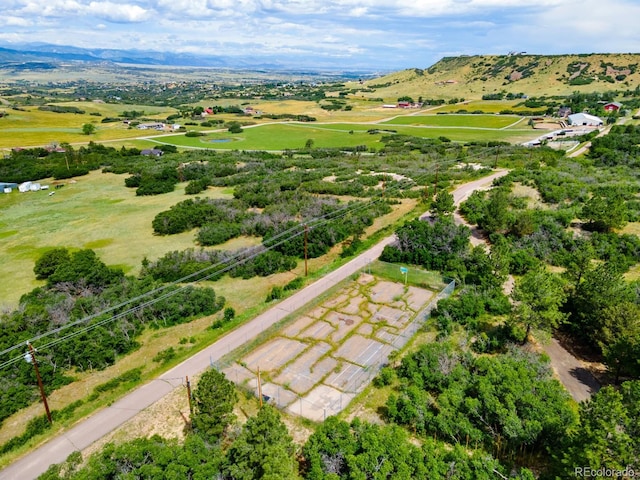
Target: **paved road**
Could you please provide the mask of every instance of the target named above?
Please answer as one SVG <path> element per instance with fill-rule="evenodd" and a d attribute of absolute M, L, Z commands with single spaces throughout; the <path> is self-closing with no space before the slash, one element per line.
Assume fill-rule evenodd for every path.
<path fill-rule="evenodd" d="M 28 479 L 35 478 L 46 470 L 50 464 L 63 462 L 72 452 L 83 450 L 136 415 L 181 385 L 185 376 L 193 377 L 206 369 L 211 363 L 256 337 L 263 331 L 293 312 L 301 308 L 316 297 L 346 278 L 362 269 L 370 262 L 378 258 L 385 246 L 390 244 L 395 240 L 395 236 L 389 236 L 362 254 L 233 331 L 156 379 L 133 391 L 118 401 L 87 418 L 12 464 L 0 472 L 0 479 Z M 457 204 L 464 200 L 475 190 L 489 186 L 495 179 L 509 172 L 501 170 L 491 175 L 475 181 L 464 184 L 452 193 Z"/>

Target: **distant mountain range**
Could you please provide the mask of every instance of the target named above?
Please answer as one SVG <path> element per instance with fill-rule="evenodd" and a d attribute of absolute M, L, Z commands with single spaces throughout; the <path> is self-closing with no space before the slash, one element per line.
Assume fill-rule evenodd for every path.
<path fill-rule="evenodd" d="M 69 46 L 61 46 L 46 44 L 30 44 L 9 48 L 0 46 L 0 65 L 38 62 L 52 63 L 63 62 L 105 62 L 129 64 L 163 66 L 219 67 L 229 66 L 233 63 L 238 66 L 244 66 L 245 59 L 233 59 L 210 55 L 194 55 L 182 53 L 125 50 L 103 49 L 88 49 Z"/>
<path fill-rule="evenodd" d="M 25 70 L 41 70 L 54 69 L 63 64 L 73 63 L 80 64 L 154 66 L 206 68 L 254 69 L 275 70 L 306 69 L 315 71 L 326 70 L 336 70 L 335 65 L 329 63 L 325 64 L 315 62 L 307 57 L 269 57 L 201 55 L 187 53 L 89 48 L 84 48 L 37 43 L 16 45 L 0 45 L 0 69 Z M 354 75 L 372 72 L 363 69 L 350 72 Z"/>

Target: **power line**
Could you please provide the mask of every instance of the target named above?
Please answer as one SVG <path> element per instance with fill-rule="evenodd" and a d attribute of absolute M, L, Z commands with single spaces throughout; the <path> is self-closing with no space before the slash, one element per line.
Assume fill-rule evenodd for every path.
<path fill-rule="evenodd" d="M 302 235 L 309 226 L 316 227 L 328 222 L 369 207 L 378 202 L 385 200 L 381 198 L 374 198 L 366 202 L 350 203 L 341 208 L 308 220 L 305 225 L 299 224 L 281 232 L 266 241 L 270 244 L 256 247 L 254 252 L 241 259 L 242 255 L 246 255 L 246 251 L 242 251 L 215 264 L 205 267 L 198 271 L 133 298 L 112 306 L 90 315 L 38 335 L 30 339 L 29 342 L 37 341 L 81 324 L 85 324 L 100 316 L 131 304 L 173 287 L 178 286 L 177 290 L 171 290 L 158 297 L 154 297 L 143 303 L 105 319 L 65 335 L 40 346 L 40 350 L 53 347 L 58 344 L 135 312 L 174 295 L 195 283 L 206 280 L 216 275 L 222 274 L 252 259 L 265 252 L 269 251 L 298 236 Z M 0 352 L 1 356 L 23 347 L 23 343 L 19 343 Z M 21 356 L 0 363 L 0 369 L 8 366 L 19 361 Z M 436 172 L 440 165 L 454 164 L 459 160 L 453 159 L 436 165 Z M 402 186 L 398 184 L 390 189 L 386 189 L 387 193 L 401 190 Z M 411 181 L 416 183 L 423 178 L 417 177 Z M 213 269 L 217 269 L 207 275 L 200 276 Z M 225 264 L 236 259 L 234 263 L 225 266 Z M 430 173 L 426 173 L 422 176 L 426 177 Z M 279 240 L 275 243 L 270 243 L 274 240 Z M 189 284 L 184 285 L 188 280 Z M 466 157 L 467 161 L 471 157 Z"/>

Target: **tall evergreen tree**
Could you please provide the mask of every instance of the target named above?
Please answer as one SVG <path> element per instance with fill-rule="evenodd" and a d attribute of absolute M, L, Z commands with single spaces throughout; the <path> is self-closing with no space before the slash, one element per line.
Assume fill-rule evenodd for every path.
<path fill-rule="evenodd" d="M 236 418 L 232 411 L 238 399 L 235 385 L 224 376 L 224 374 L 214 369 L 209 369 L 201 376 L 193 393 L 193 408 L 192 423 L 194 430 L 210 441 L 216 441 L 224 433 L 226 429 Z"/>
<path fill-rule="evenodd" d="M 513 320 L 525 329 L 523 344 L 527 342 L 532 328 L 548 331 L 558 327 L 561 322 L 565 319 L 566 315 L 559 310 L 565 299 L 565 295 L 560 277 L 548 271 L 543 267 L 539 267 L 526 273 L 516 285 L 512 293 L 512 298 L 516 305 L 514 311 Z"/>
<path fill-rule="evenodd" d="M 294 453 L 294 444 L 277 410 L 269 405 L 264 405 L 255 417 L 250 418 L 245 425 L 242 432 L 234 442 L 228 451 L 225 472 L 226 477 L 235 480 L 274 480 L 293 479 L 297 478 L 297 465 Z"/>

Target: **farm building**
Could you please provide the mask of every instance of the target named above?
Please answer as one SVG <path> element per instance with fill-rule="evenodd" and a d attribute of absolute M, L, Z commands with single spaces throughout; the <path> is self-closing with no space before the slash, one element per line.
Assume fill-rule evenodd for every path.
<path fill-rule="evenodd" d="M 42 189 L 42 185 L 40 183 L 28 181 L 20 184 L 18 187 L 19 192 L 24 193 L 30 191 L 38 191 Z M 49 187 L 47 185 L 47 187 L 45 189 Z"/>
<path fill-rule="evenodd" d="M 568 116 L 568 120 L 571 125 L 578 126 L 589 126 L 598 127 L 603 125 L 603 121 L 598 117 L 585 113 L 577 113 Z"/>
<path fill-rule="evenodd" d="M 18 187 L 18 184 L 16 183 L 0 182 L 0 190 L 1 190 L 5 193 L 11 193 L 14 189 Z"/>
<path fill-rule="evenodd" d="M 165 153 L 161 150 L 157 149 L 153 148 L 155 149 L 145 149 L 140 152 L 141 155 L 146 156 L 152 156 L 159 157 L 163 155 Z"/>
<path fill-rule="evenodd" d="M 618 102 L 608 102 L 610 103 L 606 103 L 603 107 L 605 111 L 610 112 L 618 111 L 622 108 L 622 104 Z"/>
<path fill-rule="evenodd" d="M 157 130 L 162 130 L 166 127 L 164 123 L 156 122 L 152 122 L 154 123 L 142 123 L 137 126 L 138 129 L 143 130 L 148 130 L 152 129 Z"/>
<path fill-rule="evenodd" d="M 561 106 L 558 111 L 558 117 L 565 118 L 571 114 L 572 112 L 571 107 L 563 106 Z"/>

